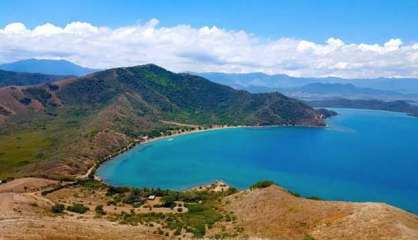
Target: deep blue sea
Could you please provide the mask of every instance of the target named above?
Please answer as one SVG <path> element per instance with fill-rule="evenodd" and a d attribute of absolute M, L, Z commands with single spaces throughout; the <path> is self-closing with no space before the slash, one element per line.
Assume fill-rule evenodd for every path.
<path fill-rule="evenodd" d="M 340 114 L 328 120 L 329 128 L 307 128 L 287 127 L 226 129 L 197 133 L 170 138 L 138 146 L 131 150 L 102 165 L 96 173 L 108 184 L 142 187 L 156 187 L 174 189 L 182 189 L 220 179 L 238 188 L 246 188 L 258 180 L 269 179 L 290 190 L 305 196 L 316 196 L 322 199 L 333 200 L 365 201 L 384 202 L 418 213 L 418 119 L 401 113 L 368 110 L 334 109 Z"/>

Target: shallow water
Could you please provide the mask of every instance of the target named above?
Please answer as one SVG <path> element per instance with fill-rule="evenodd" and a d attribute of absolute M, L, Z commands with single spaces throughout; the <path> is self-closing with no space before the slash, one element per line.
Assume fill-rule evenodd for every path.
<path fill-rule="evenodd" d="M 238 188 L 245 188 L 260 179 L 269 179 L 290 190 L 306 196 L 316 196 L 323 199 L 338 200 L 385 202 L 418 213 L 418 119 L 404 114 L 380 111 L 345 109 L 334 109 L 340 114 L 328 121 L 329 128 L 252 128 L 226 129 L 198 133 L 170 138 L 139 146 L 102 165 L 96 173 L 109 184 L 143 187 L 155 187 L 175 189 L 182 189 L 220 179 Z"/>

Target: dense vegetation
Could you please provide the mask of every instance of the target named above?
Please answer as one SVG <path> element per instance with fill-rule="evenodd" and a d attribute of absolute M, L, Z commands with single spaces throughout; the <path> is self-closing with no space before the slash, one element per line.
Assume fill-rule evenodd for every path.
<path fill-rule="evenodd" d="M 86 76 L 43 85 L 26 87 L 21 89 L 13 88 L 0 88 L 0 99 L 4 99 L 5 105 L 0 100 L 0 140 L 8 146 L 0 146 L 0 176 L 37 174 L 58 175 L 72 175 L 86 171 L 88 167 L 112 154 L 116 153 L 133 141 L 145 136 L 155 137 L 198 128 L 206 128 L 215 125 L 296 125 L 323 125 L 324 121 L 320 113 L 298 100 L 292 99 L 278 93 L 264 94 L 252 94 L 214 83 L 203 78 L 187 74 L 176 74 L 154 65 L 145 65 L 136 67 L 111 69 Z"/>
<path fill-rule="evenodd" d="M 0 87 L 9 86 L 17 86 L 32 85 L 36 84 L 52 82 L 61 79 L 65 78 L 65 76 L 49 75 L 34 73 L 20 73 L 0 70 Z"/>

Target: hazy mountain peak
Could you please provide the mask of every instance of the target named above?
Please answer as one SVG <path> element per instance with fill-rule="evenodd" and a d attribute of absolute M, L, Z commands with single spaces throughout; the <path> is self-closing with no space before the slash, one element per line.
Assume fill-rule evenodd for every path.
<path fill-rule="evenodd" d="M 86 68 L 66 60 L 40 59 L 25 59 L 27 60 L 22 60 L 10 63 L 0 65 L 0 69 L 10 71 L 18 72 L 37 73 L 55 75 L 71 75 L 78 76 L 85 75 L 97 71 L 96 69 Z"/>

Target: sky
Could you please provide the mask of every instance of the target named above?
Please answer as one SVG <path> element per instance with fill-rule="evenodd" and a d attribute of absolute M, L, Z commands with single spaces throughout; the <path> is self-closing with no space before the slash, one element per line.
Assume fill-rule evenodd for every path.
<path fill-rule="evenodd" d="M 418 77 L 418 1 L 346 0 L 333 1 L 271 0 L 202 0 L 198 1 L 184 0 L 115 1 L 109 0 L 0 0 L 0 63 L 32 58 L 66 59 L 88 67 L 103 68 L 143 64 L 151 62 L 175 71 L 265 72 L 270 74 L 283 73 L 295 76 L 311 76 L 315 77 L 334 76 L 354 78 L 387 77 Z"/>

